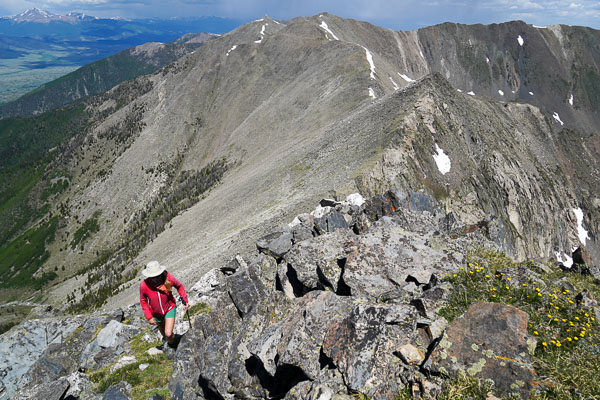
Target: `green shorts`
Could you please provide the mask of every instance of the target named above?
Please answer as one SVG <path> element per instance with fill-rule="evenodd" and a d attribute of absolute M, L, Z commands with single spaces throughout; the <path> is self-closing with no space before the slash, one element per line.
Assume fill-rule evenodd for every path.
<path fill-rule="evenodd" d="M 157 323 L 161 323 L 162 322 L 167 318 L 175 318 L 176 314 L 176 309 L 177 307 L 175 306 L 170 310 L 163 316 L 152 315 Z"/>

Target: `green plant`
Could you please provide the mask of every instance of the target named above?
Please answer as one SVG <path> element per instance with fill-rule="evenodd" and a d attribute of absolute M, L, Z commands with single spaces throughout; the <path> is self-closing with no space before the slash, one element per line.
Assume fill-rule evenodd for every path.
<path fill-rule="evenodd" d="M 211 312 L 211 308 L 208 304 L 201 302 L 199 303 L 194 305 L 190 307 L 188 311 L 189 311 L 190 316 L 192 316 L 200 314 L 208 314 Z"/>
<path fill-rule="evenodd" d="M 132 387 L 131 395 L 134 400 L 144 400 L 155 393 L 157 393 L 168 399 L 170 398 L 168 389 L 164 389 L 168 382 L 171 375 L 173 363 L 163 354 L 153 356 L 149 356 L 146 352 L 151 348 L 160 345 L 162 341 L 147 342 L 141 339 L 147 331 L 134 336 L 129 342 L 129 346 L 137 362 L 127 365 L 114 371 L 110 371 L 110 366 L 104 367 L 89 374 L 89 378 L 95 384 L 94 388 L 97 393 L 102 393 L 109 387 L 122 381 L 129 383 Z M 147 368 L 142 371 L 139 366 L 142 364 L 148 364 Z"/>

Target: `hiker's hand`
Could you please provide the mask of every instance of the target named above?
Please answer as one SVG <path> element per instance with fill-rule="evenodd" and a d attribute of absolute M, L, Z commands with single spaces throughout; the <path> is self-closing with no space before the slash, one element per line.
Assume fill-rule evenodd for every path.
<path fill-rule="evenodd" d="M 188 303 L 184 305 L 184 310 L 187 311 L 188 310 L 190 306 L 189 307 L 189 303 Z"/>
<path fill-rule="evenodd" d="M 151 318 L 148 322 L 152 325 L 157 325 L 157 323 L 155 319 L 156 318 Z"/>

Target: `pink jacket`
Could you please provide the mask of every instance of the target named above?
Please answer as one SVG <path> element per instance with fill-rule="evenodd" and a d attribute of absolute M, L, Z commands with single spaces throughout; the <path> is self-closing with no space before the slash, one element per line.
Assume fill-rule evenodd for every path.
<path fill-rule="evenodd" d="M 152 319 L 154 315 L 158 316 L 162 316 L 172 309 L 176 306 L 176 300 L 171 292 L 166 293 L 159 290 L 155 287 L 151 287 L 144 279 L 140 284 L 140 303 L 147 321 L 148 320 Z M 184 299 L 186 303 L 188 302 L 186 293 L 182 283 L 175 278 L 174 276 L 167 272 L 167 276 L 169 281 L 172 285 Z"/>

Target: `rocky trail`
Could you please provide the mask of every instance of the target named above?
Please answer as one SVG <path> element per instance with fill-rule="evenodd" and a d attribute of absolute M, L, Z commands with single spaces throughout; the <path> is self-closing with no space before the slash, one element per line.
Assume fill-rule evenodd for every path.
<path fill-rule="evenodd" d="M 511 305 L 484 301 L 473 303 L 454 319 L 448 309 L 461 285 L 455 284 L 458 274 L 492 273 L 490 264 L 469 264 L 468 255 L 473 251 L 497 251 L 502 228 L 491 216 L 473 226 L 462 226 L 431 197 L 421 193 L 394 190 L 365 201 L 357 194 L 342 200 L 323 200 L 313 212 L 299 215 L 284 229 L 257 240 L 257 251 L 239 256 L 207 273 L 189 290 L 193 316 L 190 327 L 180 312 L 175 328 L 181 339 L 176 351 L 160 344 L 158 332 L 150 330 L 137 304 L 109 314 L 68 317 L 52 316 L 53 309 L 36 310 L 46 318 L 32 319 L 3 335 L 0 357 L 11 366 L 2 368 L 3 398 L 18 393 L 15 399 L 260 399 L 352 399 L 359 395 L 374 399 L 398 399 L 440 395 L 451 377 L 477 378 L 490 384 L 490 395 L 526 397 L 548 385 L 535 371 L 533 358 L 541 345 L 527 313 Z M 553 269 L 537 261 L 506 269 L 492 277 L 496 286 L 536 287 L 545 297 L 556 284 L 543 281 L 540 275 Z M 600 308 L 597 301 L 586 291 L 580 293 L 576 305 L 600 318 Z M 567 291 L 578 291 L 563 278 L 556 280 Z M 144 386 L 145 380 L 156 379 L 154 388 Z M 591 339 L 591 348 L 598 350 L 598 339 Z M 578 265 L 572 277 L 586 269 Z"/>

